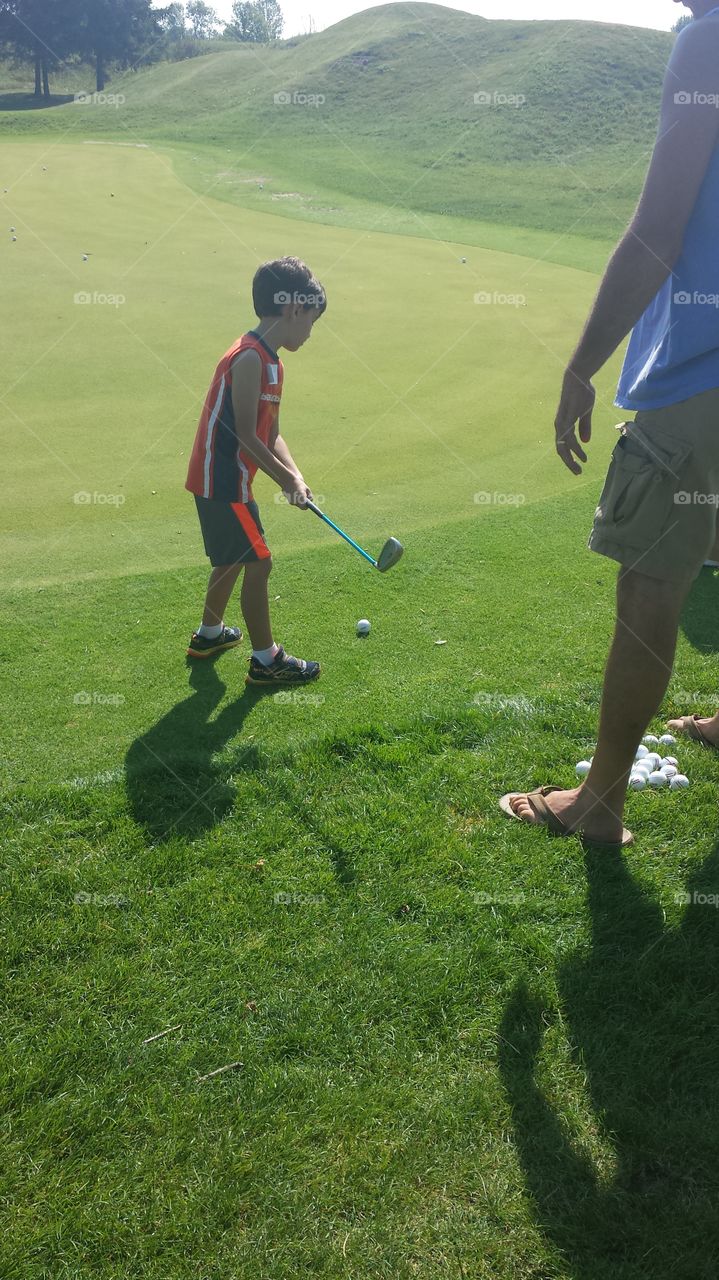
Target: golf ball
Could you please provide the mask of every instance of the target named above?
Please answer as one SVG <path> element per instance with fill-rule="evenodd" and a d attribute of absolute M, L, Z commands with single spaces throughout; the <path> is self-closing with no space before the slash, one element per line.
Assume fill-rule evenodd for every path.
<path fill-rule="evenodd" d="M 644 736 L 643 741 L 645 744 L 652 745 L 657 745 L 659 740 L 656 736 L 649 734 Z"/>
<path fill-rule="evenodd" d="M 580 761 L 576 766 L 576 773 L 579 778 L 585 777 L 589 774 L 591 767 L 591 763 L 588 761 Z"/>
<path fill-rule="evenodd" d="M 668 745 L 675 745 L 676 741 L 676 738 L 670 734 L 665 734 L 660 736 L 659 741 L 661 744 Z"/>
<path fill-rule="evenodd" d="M 638 774 L 633 774 L 629 784 L 631 789 L 639 791 L 644 790 L 647 784 L 647 779 L 644 774 L 640 773 Z"/>
<path fill-rule="evenodd" d="M 665 757 L 665 763 L 673 765 L 678 766 L 678 762 L 677 758 L 673 757 Z"/>
<path fill-rule="evenodd" d="M 669 784 L 669 780 L 664 773 L 658 770 L 649 775 L 648 781 L 650 786 L 657 788 L 661 788 L 666 786 Z"/>
<path fill-rule="evenodd" d="M 662 765 L 661 772 L 669 779 L 670 779 L 678 775 L 678 770 L 675 765 L 668 764 Z"/>
<path fill-rule="evenodd" d="M 661 763 L 661 757 L 658 753 L 654 752 L 649 754 L 646 758 L 646 762 L 651 765 L 654 770 L 658 769 Z"/>
<path fill-rule="evenodd" d="M 636 760 L 642 760 L 647 757 L 649 753 L 648 748 L 641 743 L 637 750 L 636 755 Z"/>
<path fill-rule="evenodd" d="M 671 790 L 684 789 L 690 786 L 689 780 L 685 775 L 677 774 L 671 778 L 669 783 Z"/>
<path fill-rule="evenodd" d="M 358 636 L 366 636 L 370 633 L 371 627 L 371 623 L 365 619 L 360 619 L 356 625 L 356 631 Z"/>

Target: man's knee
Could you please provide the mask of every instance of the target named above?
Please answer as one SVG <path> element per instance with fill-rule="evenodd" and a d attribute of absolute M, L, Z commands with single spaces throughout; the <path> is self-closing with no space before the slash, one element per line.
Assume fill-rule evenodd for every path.
<path fill-rule="evenodd" d="M 677 583 L 643 574 L 639 569 L 622 567 L 619 572 L 617 594 L 618 610 L 620 617 L 638 612 L 640 616 L 647 614 L 655 615 L 658 609 L 666 616 L 679 616 L 691 585 L 688 581 Z"/>

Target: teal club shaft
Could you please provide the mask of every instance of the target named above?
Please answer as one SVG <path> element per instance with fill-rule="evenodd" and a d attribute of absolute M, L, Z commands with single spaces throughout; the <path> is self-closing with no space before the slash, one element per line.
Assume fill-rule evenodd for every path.
<path fill-rule="evenodd" d="M 373 567 L 377 568 L 377 563 L 373 557 L 368 553 L 327 516 L 312 502 L 308 501 L 306 505 L 348 543 L 366 559 Z"/>

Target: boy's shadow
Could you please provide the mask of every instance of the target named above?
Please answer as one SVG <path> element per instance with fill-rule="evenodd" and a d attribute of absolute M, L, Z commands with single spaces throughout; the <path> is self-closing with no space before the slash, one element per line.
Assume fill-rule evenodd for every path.
<path fill-rule="evenodd" d="M 719 572 L 708 569 L 703 569 L 693 585 L 682 614 L 681 627 L 690 643 L 701 653 L 719 653 Z"/>
<path fill-rule="evenodd" d="M 240 732 L 247 716 L 265 691 L 247 687 L 239 698 L 226 706 L 219 716 L 210 723 L 210 717 L 223 698 L 226 688 L 218 675 L 213 660 L 191 665 L 189 681 L 194 693 L 171 710 L 129 747 L 125 762 L 127 792 L 134 818 L 155 843 L 174 836 L 196 837 L 219 822 L 234 804 L 235 789 L 228 780 L 228 767 L 213 763 L 213 756 Z M 232 763 L 232 772 L 257 770 L 259 761 L 257 749 L 251 746 L 240 748 Z"/>
<path fill-rule="evenodd" d="M 540 1064 L 544 1035 L 556 1016 L 520 982 L 504 1013 L 499 1046 L 500 1067 L 512 1111 L 515 1140 L 540 1227 L 562 1252 L 576 1280 L 644 1279 L 715 1280 L 719 1270 L 719 1013 L 719 908 L 692 899 L 679 926 L 666 928 L 661 908 L 633 881 L 621 856 L 588 854 L 589 900 L 592 917 L 592 947 L 581 949 L 558 970 L 562 1019 L 577 1070 L 584 1076 L 594 1132 L 599 1131 L 605 1156 L 589 1150 L 586 1120 L 581 1142 L 576 1139 L 575 1109 L 552 1105 L 545 1094 L 546 1075 Z M 719 877 L 719 845 L 690 879 L 689 894 L 716 895 Z"/>

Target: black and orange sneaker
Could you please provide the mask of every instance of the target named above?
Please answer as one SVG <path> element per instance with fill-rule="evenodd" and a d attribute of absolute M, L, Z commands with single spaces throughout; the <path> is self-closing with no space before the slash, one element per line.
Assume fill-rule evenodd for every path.
<path fill-rule="evenodd" d="M 243 635 L 240 629 L 225 626 L 218 637 L 211 640 L 201 636 L 197 633 L 193 633 L 187 652 L 188 657 L 202 659 L 211 657 L 238 646 L 243 641 Z"/>
<path fill-rule="evenodd" d="M 319 662 L 301 660 L 285 653 L 281 645 L 271 665 L 265 665 L 253 656 L 250 658 L 249 673 L 245 683 L 270 687 L 307 684 L 317 679 L 322 674 Z"/>

